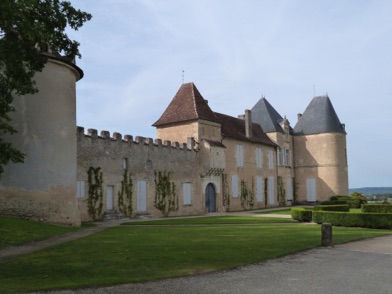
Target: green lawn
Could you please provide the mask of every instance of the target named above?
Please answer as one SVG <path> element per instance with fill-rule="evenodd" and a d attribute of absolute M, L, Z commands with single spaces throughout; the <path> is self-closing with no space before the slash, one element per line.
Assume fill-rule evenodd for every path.
<path fill-rule="evenodd" d="M 319 225 L 284 224 L 254 224 L 252 219 L 247 226 L 244 221 L 237 217 L 238 225 L 230 226 L 224 224 L 184 226 L 120 226 L 83 238 L 0 264 L 0 292 L 36 291 L 40 290 L 89 287 L 138 282 L 189 275 L 196 273 L 218 270 L 261 261 L 319 246 L 321 230 Z M 390 230 L 376 230 L 357 228 L 333 227 L 334 243 L 339 243 L 392 233 Z"/>
<path fill-rule="evenodd" d="M 77 230 L 81 228 L 73 227 L 66 227 L 47 224 L 25 220 L 9 217 L 4 216 L 0 216 L 0 249 L 8 246 L 21 244 L 26 242 L 39 240 L 47 238 L 53 236 Z"/>
<path fill-rule="evenodd" d="M 214 217 L 205 217 L 183 218 L 175 218 L 152 220 L 149 221 L 127 222 L 122 225 L 203 225 L 226 224 L 252 224 L 275 223 L 291 223 L 296 222 L 291 219 L 276 218 L 266 217 L 246 216 L 242 217 L 234 216 L 218 216 Z"/>

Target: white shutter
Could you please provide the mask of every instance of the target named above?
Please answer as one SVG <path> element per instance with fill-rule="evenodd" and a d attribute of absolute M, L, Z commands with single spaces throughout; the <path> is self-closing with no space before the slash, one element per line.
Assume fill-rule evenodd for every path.
<path fill-rule="evenodd" d="M 137 181 L 137 211 L 140 212 L 146 212 L 147 210 L 147 182 L 144 180 L 141 180 Z"/>
<path fill-rule="evenodd" d="M 287 200 L 293 200 L 293 188 L 292 181 L 291 177 L 287 177 L 286 182 L 287 190 L 286 188 L 287 192 Z"/>
<path fill-rule="evenodd" d="M 82 198 L 85 197 L 85 181 L 77 181 L 77 196 L 78 198 Z"/>
<path fill-rule="evenodd" d="M 238 176 L 236 175 L 232 175 L 232 195 L 234 198 L 238 197 L 239 193 L 238 188 Z"/>
<path fill-rule="evenodd" d="M 256 167 L 258 168 L 262 168 L 263 161 L 262 154 L 262 149 L 260 148 L 256 148 Z"/>
<path fill-rule="evenodd" d="M 243 145 L 238 144 L 237 147 L 237 167 L 243 167 Z"/>
<path fill-rule="evenodd" d="M 183 183 L 183 204 L 186 205 L 190 205 L 192 204 L 191 197 L 191 183 Z"/>
<path fill-rule="evenodd" d="M 256 184 L 257 192 L 256 196 L 257 198 L 257 202 L 261 203 L 263 200 L 263 181 L 261 176 L 257 176 L 256 179 Z"/>
<path fill-rule="evenodd" d="M 273 155 L 273 151 L 271 150 L 270 149 L 268 153 L 269 157 L 268 155 L 269 159 L 269 169 L 273 169 L 274 167 L 273 158 L 274 160 Z"/>
<path fill-rule="evenodd" d="M 316 200 L 316 194 L 315 179 L 311 178 L 310 179 L 306 179 L 306 183 L 307 197 L 307 201 L 310 202 L 315 202 Z"/>

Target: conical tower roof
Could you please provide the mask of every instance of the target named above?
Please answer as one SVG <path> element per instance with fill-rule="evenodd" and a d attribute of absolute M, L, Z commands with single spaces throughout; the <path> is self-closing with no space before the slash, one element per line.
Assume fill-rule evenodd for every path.
<path fill-rule="evenodd" d="M 262 128 L 265 133 L 273 132 L 278 132 L 285 133 L 279 123 L 284 119 L 282 117 L 267 100 L 266 98 L 262 98 L 257 102 L 251 110 L 252 114 L 252 121 L 259 124 Z"/>
<path fill-rule="evenodd" d="M 299 120 L 294 128 L 294 135 L 307 135 L 325 133 L 346 133 L 344 127 L 341 123 L 328 96 L 320 96 L 314 97 Z"/>
<path fill-rule="evenodd" d="M 214 113 L 208 105 L 208 103 L 202 96 L 196 87 L 193 83 L 186 83 L 182 85 L 173 99 L 162 115 L 152 126 L 160 126 L 168 124 L 188 121 L 193 120 L 202 119 L 214 122 L 218 122 L 218 121 Z"/>

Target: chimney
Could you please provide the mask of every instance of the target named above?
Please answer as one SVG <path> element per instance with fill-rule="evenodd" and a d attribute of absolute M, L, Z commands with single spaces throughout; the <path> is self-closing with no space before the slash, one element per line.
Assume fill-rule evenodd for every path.
<path fill-rule="evenodd" d="M 300 114 L 299 112 L 297 115 L 298 122 L 302 116 L 301 112 Z"/>
<path fill-rule="evenodd" d="M 245 133 L 247 138 L 251 138 L 253 137 L 252 128 L 252 121 L 251 110 L 247 110 L 249 109 L 245 110 Z"/>

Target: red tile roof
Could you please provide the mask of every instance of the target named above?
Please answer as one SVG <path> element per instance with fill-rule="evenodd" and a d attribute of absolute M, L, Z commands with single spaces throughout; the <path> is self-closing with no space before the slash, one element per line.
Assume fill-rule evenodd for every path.
<path fill-rule="evenodd" d="M 252 130 L 253 134 L 251 138 L 246 137 L 245 130 L 245 120 L 233 117 L 223 114 L 215 112 L 215 116 L 219 119 L 218 120 L 221 124 L 221 132 L 223 137 L 227 137 L 244 141 L 247 141 L 269 145 L 275 147 L 277 146 L 264 132 L 260 125 L 256 123 L 252 123 Z"/>
<path fill-rule="evenodd" d="M 216 117 L 214 113 L 210 108 L 206 100 L 202 96 L 196 87 L 193 83 L 184 83 L 180 88 L 175 96 L 160 118 L 152 126 L 160 126 L 168 124 L 181 122 L 193 120 L 202 119 L 214 122 L 218 122 Z"/>

